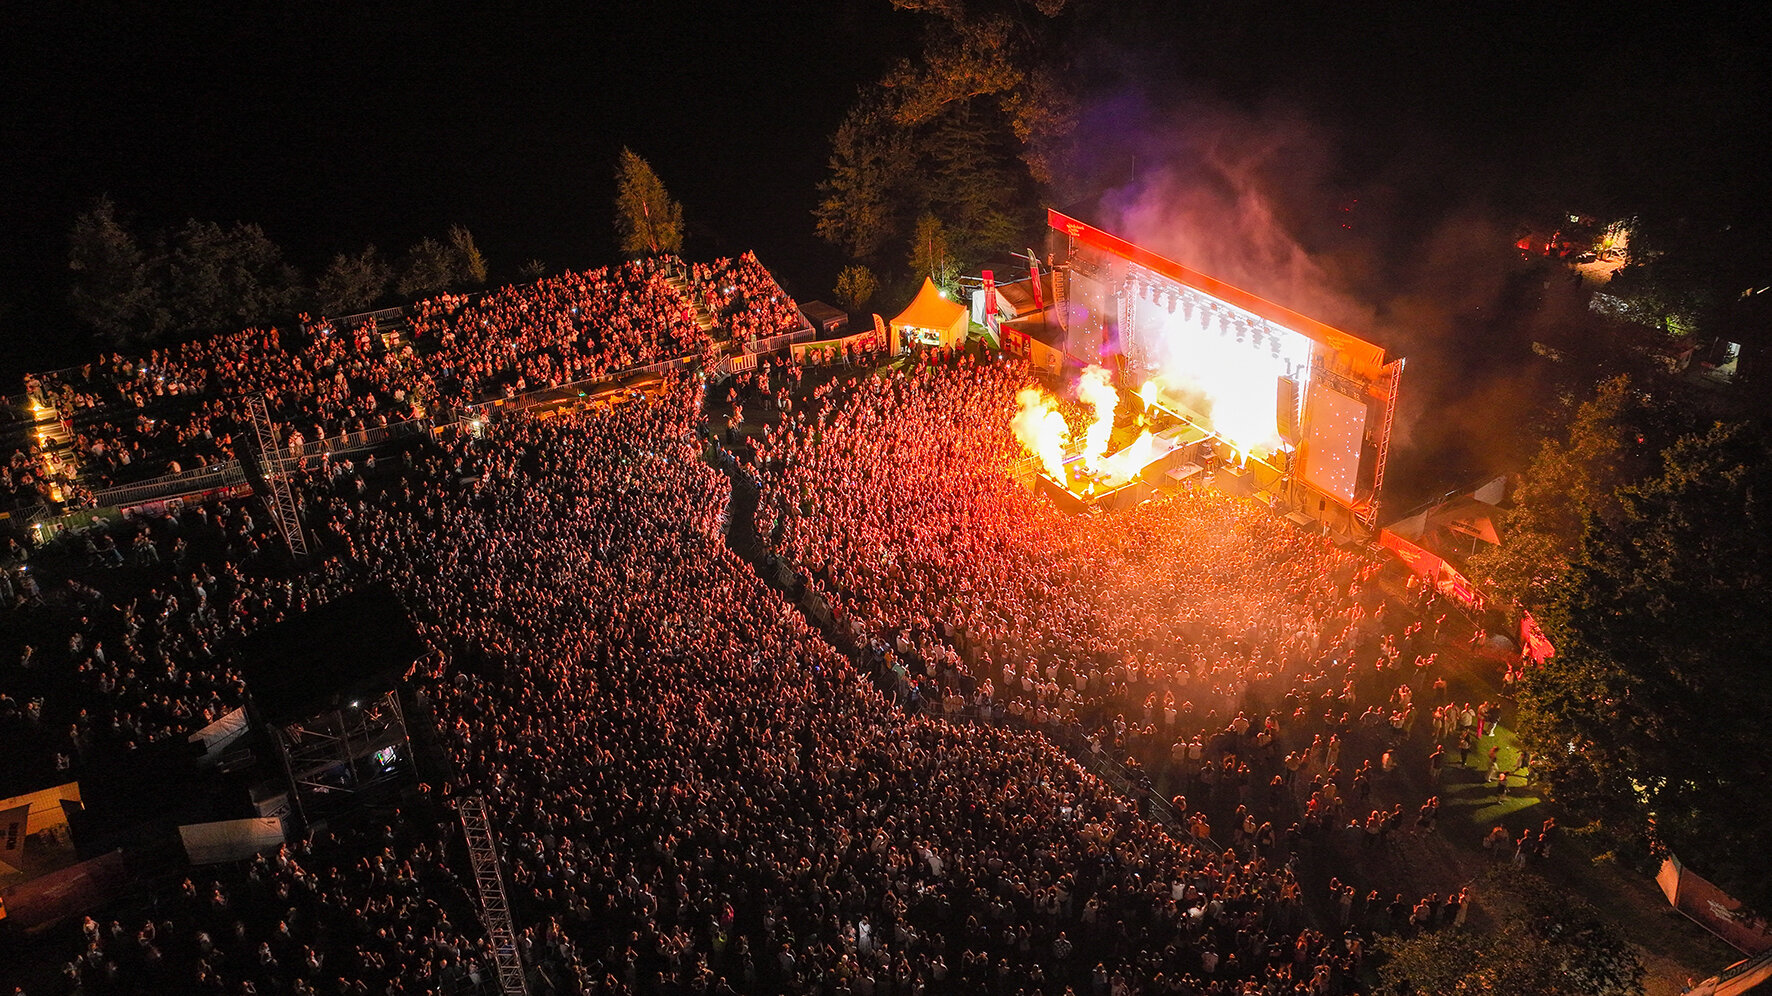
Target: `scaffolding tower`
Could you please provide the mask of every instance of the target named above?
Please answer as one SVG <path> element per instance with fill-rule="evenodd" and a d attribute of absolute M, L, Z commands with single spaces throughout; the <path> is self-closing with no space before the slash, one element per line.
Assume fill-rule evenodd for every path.
<path fill-rule="evenodd" d="M 267 723 L 281 755 L 295 795 L 295 804 L 305 823 L 310 823 L 380 788 L 391 788 L 412 772 L 410 740 L 396 690 L 392 686 L 354 701 L 318 709 L 304 716 Z"/>
<path fill-rule="evenodd" d="M 475 792 L 462 797 L 459 802 L 459 812 L 481 903 L 482 918 L 493 947 L 501 992 L 508 996 L 527 996 L 525 974 L 517 946 L 501 875 L 497 846 L 482 796 Z"/>
<path fill-rule="evenodd" d="M 259 447 L 259 457 L 266 486 L 270 511 L 293 555 L 298 558 L 305 557 L 308 551 L 299 516 L 299 511 L 289 484 L 289 458 L 278 444 L 276 429 L 270 418 L 264 396 L 256 393 L 248 396 L 248 409 Z"/>

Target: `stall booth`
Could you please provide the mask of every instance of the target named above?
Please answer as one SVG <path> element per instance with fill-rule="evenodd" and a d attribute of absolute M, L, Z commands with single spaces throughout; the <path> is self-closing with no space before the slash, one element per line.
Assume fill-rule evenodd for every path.
<path fill-rule="evenodd" d="M 894 354 L 902 353 L 914 345 L 930 347 L 959 347 L 965 345 L 969 324 L 969 310 L 963 303 L 946 299 L 931 279 L 926 277 L 921 289 L 909 306 L 891 321 L 891 347 Z"/>

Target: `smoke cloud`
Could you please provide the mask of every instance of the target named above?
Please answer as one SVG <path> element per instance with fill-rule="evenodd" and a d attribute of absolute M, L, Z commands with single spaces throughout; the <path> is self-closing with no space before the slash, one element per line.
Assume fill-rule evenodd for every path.
<path fill-rule="evenodd" d="M 1138 97 L 1116 95 L 1091 102 L 1081 117 L 1081 148 L 1090 150 L 1077 175 L 1093 178 L 1093 190 L 1079 190 L 1068 205 L 1094 223 L 1200 271 L 1381 345 L 1408 359 L 1386 486 L 1387 514 L 1516 465 L 1540 385 L 1529 364 L 1533 330 L 1546 319 L 1546 299 L 1562 292 L 1522 266 L 1512 246 L 1515 221 L 1490 205 L 1484 169 L 1424 137 L 1400 137 L 1389 156 L 1372 154 L 1370 135 L 1357 141 L 1284 106 L 1250 112 L 1192 98 L 1160 106 Z"/>

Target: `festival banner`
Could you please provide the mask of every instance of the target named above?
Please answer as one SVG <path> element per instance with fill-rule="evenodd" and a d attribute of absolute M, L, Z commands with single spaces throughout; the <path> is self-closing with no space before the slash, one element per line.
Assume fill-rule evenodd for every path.
<path fill-rule="evenodd" d="M 1772 950 L 1772 934 L 1764 921 L 1756 918 L 1743 908 L 1741 903 L 1686 867 L 1674 855 L 1666 859 L 1657 877 L 1658 883 L 1669 900 L 1677 909 L 1700 925 L 1745 954 L 1753 955 Z"/>
<path fill-rule="evenodd" d="M 1541 627 L 1530 612 L 1523 612 L 1520 623 L 1520 645 L 1524 656 L 1538 663 L 1542 663 L 1555 655 L 1554 647 L 1543 632 Z"/>
<path fill-rule="evenodd" d="M 1486 600 L 1470 581 L 1448 562 L 1441 560 L 1438 590 L 1444 595 L 1453 599 L 1471 611 L 1482 611 Z"/>
<path fill-rule="evenodd" d="M 1388 529 L 1380 531 L 1380 547 L 1391 550 L 1411 571 L 1427 579 L 1439 582 L 1444 561 L 1440 557 Z"/>

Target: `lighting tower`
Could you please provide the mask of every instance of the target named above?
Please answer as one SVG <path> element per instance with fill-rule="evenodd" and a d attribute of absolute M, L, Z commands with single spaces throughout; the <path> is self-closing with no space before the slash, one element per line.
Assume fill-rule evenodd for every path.
<path fill-rule="evenodd" d="M 248 397 L 248 410 L 258 442 L 260 461 L 269 496 L 270 510 L 292 554 L 299 559 L 306 556 L 308 552 L 298 510 L 289 482 L 288 466 L 291 460 L 277 444 L 277 435 L 262 394 L 253 394 Z"/>
<path fill-rule="evenodd" d="M 482 918 L 494 950 L 501 992 L 508 996 L 527 996 L 525 977 L 503 886 L 496 841 L 487 814 L 483 797 L 477 792 L 459 798 L 458 809 L 481 902 Z"/>

